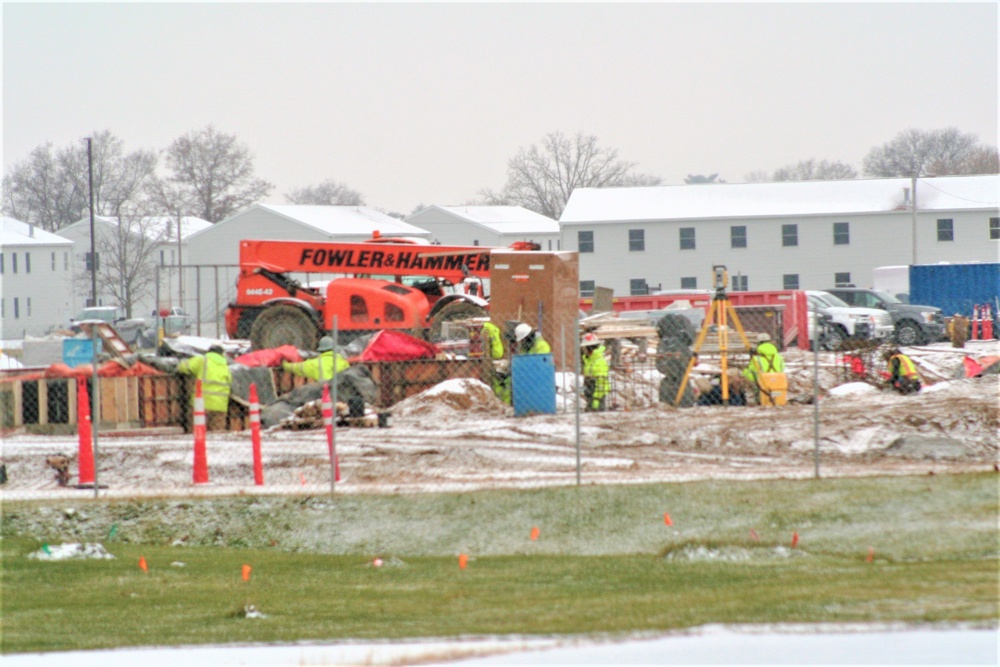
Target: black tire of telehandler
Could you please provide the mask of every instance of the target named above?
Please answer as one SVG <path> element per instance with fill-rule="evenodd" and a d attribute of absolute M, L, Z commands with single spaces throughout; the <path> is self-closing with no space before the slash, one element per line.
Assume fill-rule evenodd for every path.
<path fill-rule="evenodd" d="M 308 314 L 292 305 L 276 305 L 264 309 L 255 319 L 250 331 L 251 346 L 253 350 L 268 349 L 279 347 L 283 345 L 292 345 L 301 350 L 316 350 L 320 331 Z"/>
<path fill-rule="evenodd" d="M 478 305 L 467 301 L 456 301 L 443 307 L 433 318 L 428 332 L 429 342 L 439 342 L 442 338 L 443 323 L 456 320 L 485 317 L 488 315 L 485 309 Z"/>

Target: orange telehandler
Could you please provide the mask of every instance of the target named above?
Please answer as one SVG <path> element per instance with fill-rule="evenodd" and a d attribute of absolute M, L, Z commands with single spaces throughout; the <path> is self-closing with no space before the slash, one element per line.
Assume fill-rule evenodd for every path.
<path fill-rule="evenodd" d="M 482 282 L 490 276 L 490 247 L 429 245 L 410 240 L 376 237 L 364 243 L 246 240 L 240 243 L 240 268 L 235 297 L 226 310 L 226 329 L 230 337 L 250 340 L 254 350 L 290 344 L 300 349 L 315 349 L 319 337 L 334 328 L 335 317 L 339 340 L 344 341 L 382 329 L 397 329 L 438 340 L 445 321 L 486 316 L 487 301 Z M 341 276 L 321 283 L 300 281 L 291 274 L 337 274 Z M 523 241 L 510 247 L 516 250 L 538 250 L 538 245 Z"/>

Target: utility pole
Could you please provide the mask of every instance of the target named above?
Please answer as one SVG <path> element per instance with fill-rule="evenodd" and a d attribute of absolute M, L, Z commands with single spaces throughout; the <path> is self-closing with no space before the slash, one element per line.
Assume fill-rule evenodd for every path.
<path fill-rule="evenodd" d="M 911 265 L 917 265 L 917 174 L 911 175 L 911 212 L 912 216 L 911 221 L 911 236 L 912 242 Z"/>
<path fill-rule="evenodd" d="M 92 156 L 92 138 L 89 137 L 85 139 L 87 143 L 88 171 L 89 193 L 90 249 L 91 287 L 91 306 L 97 307 L 97 258 L 95 238 L 95 219 L 94 202 L 93 179 Z"/>
<path fill-rule="evenodd" d="M 177 241 L 178 263 L 178 287 L 179 299 L 178 306 L 183 308 L 184 304 L 183 262 L 182 257 L 182 218 L 180 208 L 177 211 Z"/>

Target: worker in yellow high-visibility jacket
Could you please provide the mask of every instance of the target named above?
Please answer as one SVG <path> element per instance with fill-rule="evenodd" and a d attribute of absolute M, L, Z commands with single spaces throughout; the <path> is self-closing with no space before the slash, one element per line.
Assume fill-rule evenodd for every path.
<path fill-rule="evenodd" d="M 605 398 L 610 393 L 609 365 L 605 356 L 605 348 L 594 333 L 587 333 L 580 344 L 580 350 L 583 367 L 582 368 L 584 379 L 584 393 L 587 411 L 603 411 L 605 407 Z"/>
<path fill-rule="evenodd" d="M 915 365 L 911 359 L 894 348 L 887 351 L 884 356 L 887 361 L 890 385 L 902 394 L 909 394 L 919 392 L 921 388 L 921 382 Z"/>
<path fill-rule="evenodd" d="M 339 373 L 346 371 L 350 366 L 348 361 L 334 351 L 333 338 L 325 336 L 320 339 L 317 349 L 319 356 L 300 362 L 294 363 L 286 361 L 282 361 L 282 368 L 286 371 L 298 376 L 307 378 L 313 381 L 332 380 L 335 371 Z"/>
<path fill-rule="evenodd" d="M 180 362 L 176 368 L 176 372 L 198 378 L 202 380 L 202 392 L 206 414 L 206 426 L 208 431 L 218 431 L 225 430 L 232 381 L 232 377 L 222 345 L 212 345 L 206 355 L 193 357 Z M 196 396 L 193 390 L 191 394 L 192 406 Z"/>

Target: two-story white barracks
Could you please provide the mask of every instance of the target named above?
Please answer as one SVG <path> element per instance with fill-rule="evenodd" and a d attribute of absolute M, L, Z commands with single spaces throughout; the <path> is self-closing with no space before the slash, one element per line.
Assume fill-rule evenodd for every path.
<path fill-rule="evenodd" d="M 824 289 L 840 285 L 871 286 L 872 270 L 878 266 L 974 261 L 997 262 L 1000 245 L 999 175 L 922 178 L 916 179 L 916 206 L 914 211 L 914 179 L 906 178 L 578 189 L 573 192 L 560 219 L 563 249 L 579 251 L 582 296 L 591 295 L 595 286 L 614 288 L 615 295 L 639 295 L 663 290 L 712 288 L 712 265 L 727 265 L 732 290 Z"/>

